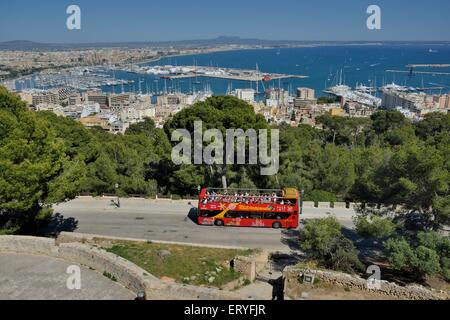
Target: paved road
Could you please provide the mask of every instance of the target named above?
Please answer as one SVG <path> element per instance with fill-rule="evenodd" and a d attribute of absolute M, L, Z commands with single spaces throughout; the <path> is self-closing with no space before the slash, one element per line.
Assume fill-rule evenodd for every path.
<path fill-rule="evenodd" d="M 197 243 L 256 248 L 265 248 L 273 250 L 288 250 L 296 244 L 295 237 L 296 231 L 279 230 L 255 228 L 246 228 L 199 226 L 189 217 L 189 212 L 194 207 L 186 202 L 175 202 L 161 200 L 127 199 L 121 199 L 121 207 L 117 208 L 111 205 L 111 200 L 107 198 L 94 199 L 90 198 L 80 198 L 55 207 L 55 212 L 62 215 L 67 219 L 64 223 L 66 228 L 75 223 L 70 218 L 76 219 L 76 232 L 143 239 Z M 345 209 L 315 209 L 305 209 L 303 217 L 307 219 L 318 217 L 324 217 L 327 213 L 332 211 L 338 218 L 344 226 L 352 226 L 351 218 L 355 212 Z"/>
<path fill-rule="evenodd" d="M 80 275 L 81 277 L 81 290 L 71 290 L 67 289 L 66 282 L 70 275 L 66 273 L 67 268 L 71 263 L 60 259 L 43 256 L 39 256 L 24 254 L 0 253 L 0 300 L 57 300 L 61 299 L 66 300 L 89 300 L 93 299 L 98 300 L 130 300 L 136 298 L 135 294 L 130 291 L 119 284 L 107 278 L 98 272 L 82 267 Z"/>

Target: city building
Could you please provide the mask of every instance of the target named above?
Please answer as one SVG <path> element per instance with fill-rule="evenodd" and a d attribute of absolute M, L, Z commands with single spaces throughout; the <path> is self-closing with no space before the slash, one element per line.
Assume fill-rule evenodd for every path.
<path fill-rule="evenodd" d="M 113 94 L 109 96 L 109 101 L 108 105 L 112 107 L 124 105 L 128 105 L 132 98 L 134 99 L 134 94 L 129 93 L 125 93 L 123 94 Z"/>
<path fill-rule="evenodd" d="M 124 122 L 120 120 L 119 120 L 109 123 L 109 131 L 114 134 L 121 133 L 123 134 L 129 127 L 130 123 Z"/>
<path fill-rule="evenodd" d="M 58 104 L 48 103 L 42 103 L 35 106 L 35 110 L 38 111 L 47 111 L 52 112 L 59 116 L 65 116 L 64 111 L 62 106 Z"/>
<path fill-rule="evenodd" d="M 84 94 L 84 99 L 82 99 L 86 102 L 98 103 L 100 105 L 105 105 L 109 106 L 109 99 L 108 94 L 96 91 L 89 91 Z"/>
<path fill-rule="evenodd" d="M 179 106 L 177 105 L 189 106 L 193 104 L 195 100 L 193 95 L 189 95 L 181 93 L 168 93 L 170 94 L 166 94 L 157 96 L 156 105 L 159 106 Z"/>
<path fill-rule="evenodd" d="M 78 93 L 73 93 L 69 95 L 68 100 L 68 105 L 72 106 L 81 104 L 82 102 L 82 98 L 80 94 Z"/>
<path fill-rule="evenodd" d="M 83 107 L 82 112 L 80 117 L 83 118 L 93 115 L 99 114 L 101 109 L 100 110 L 100 105 L 97 103 L 87 103 L 81 106 Z"/>
<path fill-rule="evenodd" d="M 235 89 L 231 94 L 231 95 L 236 97 L 247 102 L 251 103 L 255 102 L 255 97 L 256 91 L 253 89 L 249 88 L 246 88 L 242 89 Z"/>
<path fill-rule="evenodd" d="M 348 117 L 369 117 L 377 110 L 374 108 L 372 108 L 362 104 L 355 102 L 350 101 L 346 101 L 343 107 L 343 109 Z"/>
<path fill-rule="evenodd" d="M 40 104 L 59 104 L 59 95 L 57 92 L 51 91 L 36 91 L 32 93 L 32 101 L 31 105 L 36 106 Z"/>
<path fill-rule="evenodd" d="M 90 128 L 96 127 L 100 127 L 104 130 L 109 132 L 110 128 L 107 120 L 94 116 L 87 116 L 89 117 L 82 118 L 80 119 L 80 123 L 84 125 L 85 127 Z"/>
<path fill-rule="evenodd" d="M 33 92 L 28 90 L 27 91 L 23 91 L 19 92 L 19 95 L 22 101 L 24 101 L 28 104 L 26 105 L 32 105 L 33 103 Z"/>
<path fill-rule="evenodd" d="M 297 88 L 297 95 L 294 99 L 294 107 L 297 108 L 304 108 L 317 103 L 317 99 L 315 99 L 315 92 L 313 89 L 307 88 Z"/>
<path fill-rule="evenodd" d="M 301 87 L 302 88 L 297 88 L 297 98 L 305 100 L 315 100 L 315 90 L 313 89 Z"/>
<path fill-rule="evenodd" d="M 266 89 L 265 102 L 266 106 L 271 107 L 279 108 L 284 106 L 288 106 L 291 99 L 287 90 L 279 88 L 272 88 L 267 90 Z"/>
<path fill-rule="evenodd" d="M 430 95 L 423 92 L 410 92 L 400 91 L 395 89 L 387 89 L 383 90 L 383 95 L 382 106 L 387 109 L 396 109 L 398 108 L 407 110 L 422 115 L 431 112 L 445 112 L 450 110 L 450 99 L 449 94 L 441 95 Z"/>

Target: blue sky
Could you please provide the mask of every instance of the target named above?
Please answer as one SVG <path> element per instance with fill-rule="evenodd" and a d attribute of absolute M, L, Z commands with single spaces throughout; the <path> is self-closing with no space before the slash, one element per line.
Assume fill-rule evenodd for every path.
<path fill-rule="evenodd" d="M 450 40 L 450 0 L 266 0 L 228 0 L 224 1 L 210 0 L 73 0 L 1 0 L 0 5 L 0 41 L 25 40 L 59 43 L 95 42 L 151 41 L 198 39 L 213 38 L 219 36 L 237 36 L 249 38 L 292 40 L 436 40 Z M 66 7 L 71 4 L 78 4 L 82 12 L 82 29 L 74 31 L 66 30 Z M 382 30 L 368 30 L 366 26 L 366 9 L 371 4 L 380 5 L 382 12 Z"/>

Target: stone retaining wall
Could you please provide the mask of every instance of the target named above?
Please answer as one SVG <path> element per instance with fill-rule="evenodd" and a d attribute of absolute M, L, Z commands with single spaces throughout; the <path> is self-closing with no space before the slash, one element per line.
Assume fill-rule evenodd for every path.
<path fill-rule="evenodd" d="M 63 259 L 81 264 L 94 269 L 102 273 L 107 273 L 112 277 L 116 278 L 118 282 L 134 292 L 146 291 L 144 280 L 153 281 L 158 281 L 158 279 L 132 263 L 120 257 L 97 248 L 86 245 L 75 243 L 64 243 L 59 245 L 59 256 Z"/>
<path fill-rule="evenodd" d="M 311 201 L 304 201 L 303 203 L 302 201 L 303 208 L 314 208 L 315 206 L 315 202 Z"/>
<path fill-rule="evenodd" d="M 319 202 L 318 201 L 317 208 L 330 209 L 331 207 L 331 203 L 329 202 Z"/>
<path fill-rule="evenodd" d="M 256 262 L 254 258 L 250 257 L 239 256 L 241 257 L 237 257 L 233 260 L 234 264 L 234 269 L 235 271 L 240 273 L 247 279 L 252 282 L 255 281 L 256 277 Z"/>
<path fill-rule="evenodd" d="M 41 238 L 25 236 L 16 236 L 4 235 L 0 237 L 0 252 L 4 252 L 25 253 L 30 254 L 45 255 L 54 257 L 58 257 L 58 249 L 55 245 L 55 240 L 48 238 Z"/>
<path fill-rule="evenodd" d="M 381 281 L 381 289 L 369 289 L 367 285 L 367 280 L 360 277 L 339 272 L 307 269 L 292 267 L 286 267 L 282 274 L 285 278 L 285 290 L 286 294 L 293 292 L 295 287 L 300 285 L 299 279 L 303 277 L 304 274 L 313 275 L 321 281 L 325 283 L 372 292 L 394 298 L 412 300 L 440 300 L 449 299 L 450 295 L 442 291 L 430 290 L 422 286 L 416 285 L 411 285 L 403 287 L 391 282 Z"/>
<path fill-rule="evenodd" d="M 148 242 L 160 244 L 165 244 L 185 246 L 203 247 L 208 248 L 229 249 L 246 250 L 250 250 L 250 248 L 234 246 L 215 245 L 203 244 L 197 244 L 193 243 L 170 241 L 154 240 L 131 238 L 108 236 L 101 235 L 87 234 L 72 232 L 61 232 L 58 237 L 56 241 L 57 244 L 64 243 L 69 243 L 76 242 L 107 247 L 116 241 L 125 241 L 144 242 L 142 243 Z"/>
<path fill-rule="evenodd" d="M 333 204 L 333 208 L 336 209 L 345 209 L 347 208 L 347 204 L 344 202 L 334 202 Z"/>
<path fill-rule="evenodd" d="M 94 269 L 99 272 L 115 278 L 117 281 L 130 290 L 136 293 L 144 291 L 148 299 L 160 300 L 164 299 L 183 300 L 197 299 L 206 300 L 237 300 L 248 298 L 233 292 L 211 288 L 167 282 L 159 279 L 131 262 L 116 255 L 105 251 L 90 244 L 88 242 L 96 240 L 96 236 L 85 237 L 76 234 L 72 237 L 66 234 L 56 241 L 54 239 L 33 237 L 13 236 L 0 236 L 0 252 L 9 252 L 49 256 L 62 259 Z M 99 239 L 105 240 L 104 237 L 98 236 Z"/>

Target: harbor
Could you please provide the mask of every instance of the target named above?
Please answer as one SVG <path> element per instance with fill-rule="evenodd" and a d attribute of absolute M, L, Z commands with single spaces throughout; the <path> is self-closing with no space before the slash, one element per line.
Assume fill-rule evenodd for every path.
<path fill-rule="evenodd" d="M 320 93 L 336 85 L 344 84 L 356 89 L 360 92 L 379 97 L 383 86 L 394 83 L 407 87 L 409 91 L 421 91 L 429 93 L 447 93 L 450 86 L 447 51 L 442 49 L 432 55 L 424 50 L 421 56 L 405 56 L 399 62 L 389 63 L 401 53 L 396 47 L 384 47 L 383 55 L 367 58 L 369 48 L 364 47 L 358 48 L 350 56 L 346 47 L 333 47 L 334 60 L 349 55 L 344 62 L 328 63 L 329 56 L 323 52 L 324 48 L 302 48 L 232 51 L 222 53 L 204 54 L 187 56 L 167 57 L 160 60 L 147 63 L 134 63 L 120 64 L 108 63 L 39 72 L 11 80 L 9 86 L 17 91 L 34 89 L 43 90 L 60 87 L 68 87 L 78 91 L 97 90 L 115 94 L 130 92 L 155 96 L 172 92 L 180 92 L 188 94 L 210 91 L 218 95 L 227 93 L 236 89 L 255 89 L 258 102 L 262 98 L 262 93 L 271 88 L 283 89 L 292 96 L 297 87 L 309 87 Z M 414 68 L 411 73 L 406 67 Z M 360 97 L 365 101 L 367 97 Z"/>
<path fill-rule="evenodd" d="M 166 65 L 162 66 L 132 66 L 121 70 L 133 73 L 146 74 L 159 76 L 164 79 L 179 79 L 205 77 L 210 78 L 218 78 L 227 80 L 246 81 L 269 81 L 293 78 L 302 79 L 309 78 L 305 75 L 299 75 L 275 73 L 269 73 L 261 72 L 257 65 L 255 70 L 246 69 L 228 68 L 205 66 L 179 66 Z"/>
<path fill-rule="evenodd" d="M 77 67 L 64 70 L 55 71 L 51 72 L 39 73 L 27 76 L 21 77 L 15 80 L 17 90 L 38 89 L 44 90 L 59 87 L 68 87 L 76 90 L 83 91 L 99 88 L 103 86 L 121 86 L 134 84 L 135 81 L 131 79 L 117 79 L 114 73 L 111 76 L 108 69 L 103 67 Z"/>

